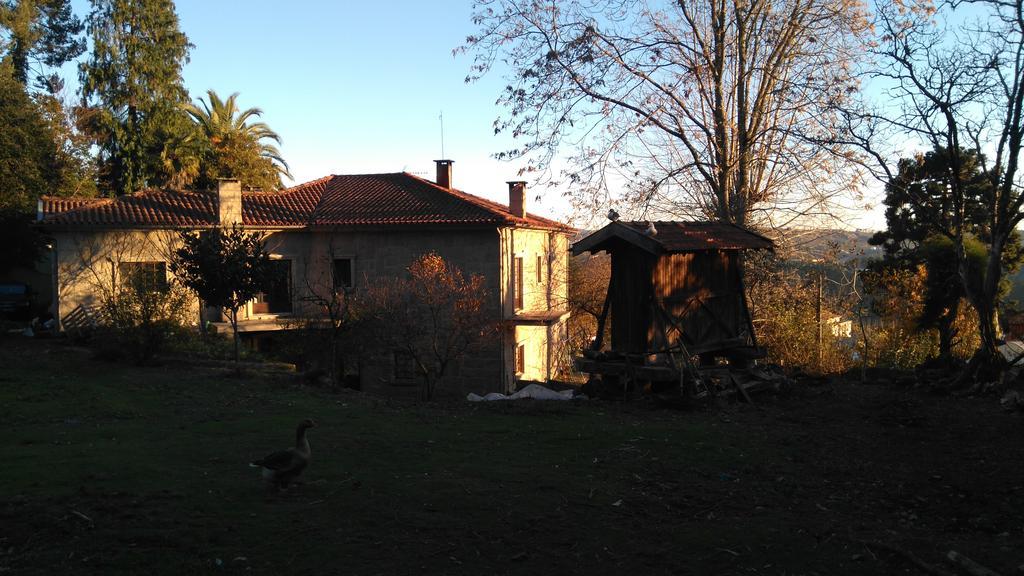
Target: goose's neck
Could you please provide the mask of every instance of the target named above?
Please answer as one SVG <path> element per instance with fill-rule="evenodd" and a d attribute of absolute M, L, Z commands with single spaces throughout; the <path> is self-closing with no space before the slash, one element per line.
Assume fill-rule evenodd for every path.
<path fill-rule="evenodd" d="M 306 428 L 299 428 L 296 433 L 296 449 L 306 454 L 310 453 L 310 446 L 308 441 L 306 437 Z"/>

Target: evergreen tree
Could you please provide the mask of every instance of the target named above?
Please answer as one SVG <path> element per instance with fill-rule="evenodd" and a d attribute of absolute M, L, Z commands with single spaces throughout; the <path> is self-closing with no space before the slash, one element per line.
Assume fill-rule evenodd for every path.
<path fill-rule="evenodd" d="M 977 271 L 975 275 L 979 278 L 984 265 L 984 243 L 989 240 L 989 212 L 986 201 L 991 195 L 990 181 L 982 168 L 983 162 L 976 152 L 967 150 L 960 151 L 960 179 L 966 192 L 962 206 L 955 206 L 948 192 L 953 167 L 948 150 L 940 148 L 914 157 L 901 159 L 898 164 L 898 171 L 887 184 L 885 197 L 887 229 L 876 233 L 869 243 L 881 246 L 886 254 L 884 260 L 873 267 L 877 270 L 888 268 L 915 269 L 922 265 L 927 272 L 923 308 L 918 321 L 921 329 L 937 328 L 940 338 L 940 357 L 950 359 L 959 304 L 966 295 L 965 287 L 958 275 L 956 247 L 954 243 L 954 222 L 958 212 L 962 212 L 967 234 L 964 241 L 970 267 Z M 1019 268 L 1023 255 L 1019 236 L 1015 232 L 1003 253 L 1003 269 L 1011 272 Z M 1008 288 L 1007 283 L 1001 290 L 1005 294 Z"/>
<path fill-rule="evenodd" d="M 267 190 L 274 190 L 281 187 L 281 176 L 291 177 L 287 165 L 276 146 L 272 142 L 280 144 L 281 138 L 266 123 L 251 121 L 263 115 L 260 108 L 240 109 L 236 103 L 238 93 L 231 94 L 227 99 L 223 99 L 213 90 L 207 90 L 208 102 L 200 99 L 199 106 L 190 103 L 185 109 L 195 124 L 205 148 L 197 186 L 211 189 L 219 178 L 237 178 L 245 186 Z"/>
<path fill-rule="evenodd" d="M 238 312 L 245 304 L 266 288 L 272 277 L 273 272 L 262 234 L 246 232 L 238 225 L 229 228 L 219 228 L 197 232 L 189 231 L 181 233 L 182 246 L 172 255 L 171 270 L 185 287 L 195 292 L 205 304 L 225 310 L 232 328 L 234 344 L 234 358 L 237 370 L 239 357 Z"/>
<path fill-rule="evenodd" d="M 50 195 L 63 196 L 80 196 L 93 197 L 97 195 L 96 176 L 96 162 L 90 151 L 90 140 L 78 127 L 82 111 L 81 107 L 68 106 L 59 93 L 52 94 L 38 93 L 33 97 L 53 139 L 52 147 L 54 160 L 53 186 L 45 192 Z"/>
<path fill-rule="evenodd" d="M 180 141 L 189 124 L 181 107 L 189 100 L 180 72 L 192 46 L 178 25 L 178 19 L 172 0 L 92 0 L 92 10 L 88 19 L 88 30 L 93 42 L 93 50 L 88 61 L 79 68 L 83 99 L 95 108 L 91 129 L 99 147 L 100 177 L 101 185 L 116 193 L 129 193 L 150 185 L 162 185 L 168 178 L 166 160 L 176 153 L 167 149 L 167 143 Z"/>
<path fill-rule="evenodd" d="M 84 25 L 71 10 L 70 0 L 0 0 L 0 45 L 4 50 L 4 58 L 12 65 L 14 78 L 22 84 L 27 84 L 33 62 L 50 67 L 56 68 L 78 57 L 85 49 L 85 42 L 81 35 Z M 37 69 L 36 81 L 49 86 L 50 80 L 41 69 Z"/>
<path fill-rule="evenodd" d="M 899 256 L 918 247 L 930 235 L 952 236 L 956 208 L 948 192 L 952 159 L 947 150 L 941 148 L 909 158 L 902 158 L 898 163 L 897 173 L 886 183 L 884 200 L 887 229 L 872 237 L 872 244 L 881 246 L 888 256 Z M 963 218 L 971 234 L 985 236 L 988 211 L 984 203 L 991 191 L 989 182 L 981 167 L 980 159 L 974 151 L 962 150 L 960 164 L 960 179 L 965 182 L 968 193 L 964 195 Z"/>
<path fill-rule="evenodd" d="M 14 78 L 11 67 L 0 65 L 0 127 L 0 183 L 0 210 L 27 213 L 34 210 L 37 197 L 50 190 L 54 186 L 55 162 L 53 151 L 54 138 L 39 110 L 23 86 Z"/>
<path fill-rule="evenodd" d="M 38 196 L 52 188 L 56 174 L 53 150 L 53 137 L 39 110 L 26 91 L 24 86 L 14 78 L 11 65 L 0 64 L 0 149 L 0 238 L 3 248 L 0 252 L 0 275 L 13 267 L 31 265 L 37 258 L 41 249 L 42 240 L 30 224 Z"/>
<path fill-rule="evenodd" d="M 24 90 L 10 86 L 12 98 L 28 91 L 36 110 L 31 115 L 35 118 L 28 126 L 35 131 L 35 138 L 47 133 L 53 140 L 45 160 L 25 164 L 24 177 L 26 181 L 41 169 L 45 172 L 46 186 L 33 185 L 23 198 L 27 207 L 34 209 L 35 198 L 43 194 L 65 196 L 76 195 L 95 196 L 95 162 L 89 150 L 89 143 L 76 126 L 77 109 L 66 107 L 62 95 L 64 80 L 51 70 L 76 58 L 84 51 L 83 22 L 71 12 L 70 0 L 0 0 L 0 51 L 9 74 Z M 28 81 L 33 74 L 35 78 L 34 90 L 28 90 Z M 40 130 L 36 119 L 41 119 L 47 128 Z M 14 132 L 24 127 L 9 124 Z"/>

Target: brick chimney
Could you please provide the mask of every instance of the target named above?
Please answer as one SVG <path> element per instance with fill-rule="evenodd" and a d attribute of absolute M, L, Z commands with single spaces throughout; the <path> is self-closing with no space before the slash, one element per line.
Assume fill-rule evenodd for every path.
<path fill-rule="evenodd" d="M 507 181 L 509 192 L 509 212 L 513 215 L 522 218 L 526 217 L 525 199 L 526 185 L 526 181 Z"/>
<path fill-rule="evenodd" d="M 435 160 L 436 168 L 436 184 L 444 188 L 452 188 L 452 178 L 453 160 Z"/>
<path fill-rule="evenodd" d="M 240 181 L 236 179 L 218 179 L 218 207 L 219 215 L 218 225 L 225 227 L 230 227 L 235 224 L 242 225 L 242 197 Z"/>

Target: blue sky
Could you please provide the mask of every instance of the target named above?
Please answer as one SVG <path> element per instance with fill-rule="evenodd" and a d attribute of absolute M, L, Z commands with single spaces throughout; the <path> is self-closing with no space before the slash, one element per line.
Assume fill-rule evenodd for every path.
<path fill-rule="evenodd" d="M 497 73 L 475 84 L 464 83 L 472 57 L 451 53 L 473 30 L 470 0 L 359 2 L 308 0 L 287 3 L 262 0 L 176 0 L 181 29 L 195 46 L 183 71 L 186 86 L 194 100 L 212 88 L 223 97 L 239 91 L 239 106 L 262 108 L 264 121 L 283 138 L 282 153 L 291 168 L 295 184 L 328 175 L 406 171 L 434 180 L 434 160 L 442 157 L 441 116 L 443 111 L 445 156 L 455 161 L 453 181 L 457 188 L 507 204 L 507 180 L 518 180 L 519 164 L 495 161 L 491 155 L 510 146 L 510 138 L 494 135 L 492 124 L 499 111 L 494 103 L 503 84 Z M 529 210 L 561 218 L 569 217 L 569 207 L 554 193 L 548 193 L 541 203 L 528 205 Z M 74 11 L 83 19 L 89 12 L 89 0 L 73 0 Z M 68 71 L 68 94 L 78 89 L 75 71 Z"/>
<path fill-rule="evenodd" d="M 465 191 L 505 203 L 507 198 L 506 180 L 517 180 L 521 163 L 495 161 L 490 155 L 510 147 L 511 138 L 494 134 L 492 122 L 502 111 L 494 104 L 504 83 L 498 69 L 474 85 L 465 83 L 472 56 L 452 53 L 475 28 L 470 20 L 471 0 L 353 2 L 321 0 L 286 2 L 262 0 L 176 0 L 181 28 L 195 46 L 183 71 L 187 89 L 195 99 L 212 88 L 224 97 L 238 91 L 240 106 L 263 108 L 263 120 L 283 138 L 282 153 L 291 168 L 295 184 L 332 174 L 407 171 L 433 180 L 435 159 L 441 158 L 441 112 L 444 117 L 444 154 L 455 161 L 453 183 Z M 546 191 L 539 203 L 528 193 L 528 210 L 566 220 L 572 215 L 566 202 L 555 191 Z M 877 213 L 850 223 L 859 227 L 884 222 Z M 89 12 L 88 0 L 73 0 L 76 12 L 83 17 Z M 68 83 L 69 92 L 77 84 L 73 80 Z"/>
<path fill-rule="evenodd" d="M 444 115 L 445 155 L 454 160 L 454 183 L 462 189 L 498 200 L 507 199 L 506 180 L 516 179 L 517 165 L 496 162 L 488 156 L 508 145 L 508 141 L 494 136 L 492 124 L 497 112 L 494 103 L 501 85 L 499 76 L 471 86 L 463 83 L 471 62 L 467 56 L 454 57 L 451 52 L 472 30 L 469 1 L 329 2 L 210 1 L 180 0 L 177 4 L 182 28 L 195 46 L 184 72 L 186 85 L 195 98 L 211 87 L 223 96 L 238 90 L 240 105 L 262 107 L 265 121 L 283 137 L 283 155 L 290 164 L 297 183 L 334 173 L 366 173 L 404 170 L 434 179 L 434 160 L 442 157 L 440 113 Z"/>

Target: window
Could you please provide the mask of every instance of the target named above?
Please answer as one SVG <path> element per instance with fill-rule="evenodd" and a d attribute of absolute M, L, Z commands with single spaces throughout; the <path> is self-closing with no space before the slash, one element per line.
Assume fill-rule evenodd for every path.
<path fill-rule="evenodd" d="M 271 278 L 263 292 L 257 295 L 253 307 L 253 313 L 287 313 L 292 311 L 291 260 L 271 260 Z"/>
<path fill-rule="evenodd" d="M 122 262 L 118 264 L 118 272 L 122 286 L 129 286 L 146 291 L 155 291 L 166 292 L 168 287 L 165 262 Z"/>
<path fill-rule="evenodd" d="M 520 376 L 525 373 L 525 344 L 517 344 L 514 357 L 515 371 L 516 376 Z"/>
<path fill-rule="evenodd" d="M 521 310 L 523 307 L 523 287 L 523 257 L 515 257 L 514 262 L 514 268 L 513 272 L 514 276 L 514 306 L 516 310 Z"/>
<path fill-rule="evenodd" d="M 543 257 L 539 253 L 536 257 L 536 283 L 541 284 L 543 281 Z"/>
<path fill-rule="evenodd" d="M 344 258 L 338 258 L 333 260 L 333 286 L 335 290 L 350 289 L 354 287 L 354 259 L 348 257 Z"/>

